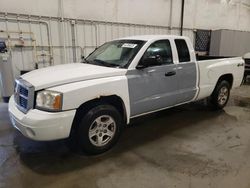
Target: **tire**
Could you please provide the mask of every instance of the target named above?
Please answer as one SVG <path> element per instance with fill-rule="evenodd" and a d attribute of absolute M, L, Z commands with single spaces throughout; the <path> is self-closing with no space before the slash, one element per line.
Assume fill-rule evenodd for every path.
<path fill-rule="evenodd" d="M 113 147 L 117 142 L 121 134 L 123 125 L 121 115 L 118 110 L 114 107 L 110 105 L 106 104 L 101 104 L 91 108 L 87 113 L 83 114 L 83 116 L 80 120 L 77 126 L 75 135 L 78 146 L 79 149 L 85 153 L 90 154 L 99 154 L 107 151 Z"/>
<path fill-rule="evenodd" d="M 223 109 L 226 105 L 229 99 L 230 95 L 230 91 L 231 87 L 228 81 L 222 80 L 216 85 L 215 89 L 212 94 L 211 97 L 211 103 L 216 111 L 217 110 Z"/>

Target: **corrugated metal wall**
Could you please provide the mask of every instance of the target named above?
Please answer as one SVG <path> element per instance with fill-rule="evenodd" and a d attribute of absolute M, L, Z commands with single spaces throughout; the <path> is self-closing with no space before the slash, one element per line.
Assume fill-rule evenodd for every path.
<path fill-rule="evenodd" d="M 59 18 L 43 17 L 24 15 L 8 14 L 0 13 L 0 30 L 5 32 L 0 32 L 0 38 L 6 39 L 12 51 L 13 65 L 16 76 L 22 70 L 35 69 L 35 62 L 40 67 L 65 63 L 75 62 L 79 62 L 82 55 L 86 56 L 98 46 L 107 41 L 117 38 L 134 35 L 153 34 L 179 34 L 179 29 L 177 28 L 169 29 L 169 27 L 148 25 L 134 24 L 124 23 L 104 22 L 88 20 L 84 20 L 64 19 L 64 22 Z M 194 40 L 194 31 L 190 29 L 184 29 L 184 34 Z"/>
<path fill-rule="evenodd" d="M 0 39 L 5 40 L 11 50 L 13 68 L 15 77 L 19 76 L 21 70 L 32 70 L 38 68 L 67 63 L 78 62 L 80 61 L 82 56 L 86 56 L 94 50 L 94 49 L 107 41 L 117 38 L 135 35 L 152 34 L 180 34 L 179 28 L 171 28 L 164 26 L 158 26 L 126 23 L 104 22 L 91 20 L 67 19 L 62 20 L 56 17 L 43 17 L 26 15 L 8 14 L 0 12 Z M 190 29 L 184 29 L 184 35 L 189 37 L 194 41 L 194 31 Z"/>

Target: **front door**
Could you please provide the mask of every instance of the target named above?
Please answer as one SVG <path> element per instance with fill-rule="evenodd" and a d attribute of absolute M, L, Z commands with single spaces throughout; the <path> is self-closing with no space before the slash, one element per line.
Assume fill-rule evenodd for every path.
<path fill-rule="evenodd" d="M 150 45 L 141 59 L 146 59 L 151 57 L 155 57 L 158 59 L 157 63 L 153 64 L 146 68 L 140 69 L 131 70 L 127 72 L 129 92 L 131 111 L 131 116 L 135 116 L 156 110 L 168 107 L 176 104 L 176 101 L 178 93 L 178 82 L 176 68 L 177 65 L 173 63 L 172 52 L 170 42 L 167 40 L 159 40 Z"/>

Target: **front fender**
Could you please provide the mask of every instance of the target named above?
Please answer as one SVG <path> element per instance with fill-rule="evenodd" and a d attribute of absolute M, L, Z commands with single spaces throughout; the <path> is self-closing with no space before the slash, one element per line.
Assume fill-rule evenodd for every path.
<path fill-rule="evenodd" d="M 125 108 L 127 116 L 127 122 L 129 122 L 130 112 L 129 94 L 128 89 L 128 84 L 126 76 L 115 76 L 117 77 L 113 77 L 94 79 L 71 83 L 55 87 L 49 88 L 47 89 L 51 90 L 56 91 L 63 93 L 63 105 L 62 110 L 67 110 L 76 109 L 82 104 L 94 99 L 99 98 L 103 96 L 108 96 L 115 95 L 121 98 L 125 106 Z"/>

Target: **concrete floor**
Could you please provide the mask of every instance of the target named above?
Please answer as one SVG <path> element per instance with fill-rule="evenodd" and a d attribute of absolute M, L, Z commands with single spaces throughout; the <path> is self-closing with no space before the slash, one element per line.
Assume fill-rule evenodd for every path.
<path fill-rule="evenodd" d="M 250 86 L 245 85 L 233 92 L 228 105 L 222 112 L 211 111 L 201 104 L 191 104 L 165 111 L 139 119 L 126 129 L 120 141 L 113 150 L 99 156 L 91 157 L 70 152 L 65 145 L 65 141 L 47 142 L 34 142 L 24 137 L 10 126 L 6 104 L 0 104 L 0 187 L 89 187 L 127 187 L 187 187 L 198 188 L 215 187 L 250 188 Z"/>

